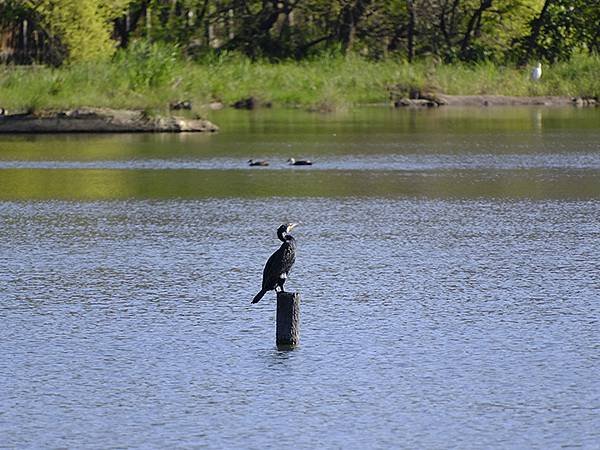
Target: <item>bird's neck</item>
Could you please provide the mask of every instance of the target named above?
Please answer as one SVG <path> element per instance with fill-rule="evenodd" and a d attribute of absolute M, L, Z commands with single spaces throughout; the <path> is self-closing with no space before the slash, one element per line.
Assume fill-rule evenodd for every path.
<path fill-rule="evenodd" d="M 278 234 L 279 239 L 284 243 L 289 243 L 287 244 L 295 245 L 295 239 L 293 236 L 289 235 L 286 233 L 280 233 L 282 234 Z"/>

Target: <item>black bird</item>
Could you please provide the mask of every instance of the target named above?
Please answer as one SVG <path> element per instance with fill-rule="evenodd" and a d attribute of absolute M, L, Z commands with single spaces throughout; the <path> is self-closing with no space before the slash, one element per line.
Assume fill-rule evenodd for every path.
<path fill-rule="evenodd" d="M 288 159 L 288 161 L 289 165 L 297 165 L 295 166 L 306 165 L 311 165 L 313 164 L 312 161 L 308 160 L 296 160 L 293 158 Z"/>
<path fill-rule="evenodd" d="M 277 231 L 278 238 L 283 242 L 279 249 L 272 254 L 268 260 L 263 271 L 262 288 L 252 301 L 252 303 L 256 303 L 260 301 L 267 291 L 274 290 L 277 292 L 277 286 L 284 293 L 284 284 L 291 269 L 295 261 L 296 242 L 294 237 L 289 234 L 293 228 L 298 224 L 294 223 L 287 223 L 280 226 Z"/>
<path fill-rule="evenodd" d="M 252 159 L 248 160 L 249 166 L 269 166 L 269 162 L 265 160 L 255 161 Z"/>

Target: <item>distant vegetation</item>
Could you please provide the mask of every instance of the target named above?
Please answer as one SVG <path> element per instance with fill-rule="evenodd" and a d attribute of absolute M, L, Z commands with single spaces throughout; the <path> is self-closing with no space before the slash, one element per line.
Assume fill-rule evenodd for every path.
<path fill-rule="evenodd" d="M 600 0 L 133 0 L 0 0 L 0 59 L 9 64 L 0 67 L 0 106 L 17 110 L 80 105 L 161 108 L 174 100 L 190 99 L 197 105 L 219 100 L 227 105 L 250 95 L 276 105 L 325 109 L 365 103 L 388 102 L 390 92 L 421 90 L 460 94 L 561 95 L 599 96 Z M 531 83 L 528 78 L 530 63 L 543 60 L 545 69 L 540 83 Z"/>
<path fill-rule="evenodd" d="M 556 95 L 595 96 L 600 95 L 599 56 L 577 55 L 568 62 L 560 62 L 545 69 L 542 82 L 532 83 L 527 70 L 499 66 L 489 62 L 471 63 L 437 64 L 432 60 L 409 63 L 390 59 L 374 62 L 359 56 L 322 56 L 297 62 L 289 61 L 274 63 L 263 60 L 253 60 L 234 54 L 224 54 L 197 62 L 180 58 L 175 50 L 162 46 L 137 45 L 116 54 L 114 61 L 75 63 L 60 68 L 40 67 L 0 67 L 0 103 L 10 110 L 33 110 L 50 107 L 98 106 L 161 109 L 174 100 L 191 100 L 196 109 L 215 100 L 228 105 L 249 96 L 275 105 L 327 110 L 337 109 L 359 104 L 389 102 L 391 91 L 406 95 L 413 89 L 454 94 Z"/>

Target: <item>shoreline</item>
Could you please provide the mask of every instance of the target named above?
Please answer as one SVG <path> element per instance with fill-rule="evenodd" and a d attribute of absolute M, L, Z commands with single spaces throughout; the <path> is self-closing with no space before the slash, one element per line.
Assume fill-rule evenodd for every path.
<path fill-rule="evenodd" d="M 43 133 L 143 133 L 166 132 L 170 133 L 191 132 L 216 132 L 219 128 L 208 120 L 197 118 L 187 118 L 176 116 L 151 116 L 140 110 L 131 110 L 88 107 L 68 110 L 51 110 L 32 113 L 0 115 L 0 134 L 15 134 L 24 133 L 28 134 Z"/>
<path fill-rule="evenodd" d="M 0 68 L 0 108 L 6 108 L 10 112 L 89 107 L 152 111 L 165 115 L 180 114 L 186 117 L 194 113 L 206 114 L 216 108 L 258 109 L 263 108 L 297 108 L 316 112 L 341 111 L 373 104 L 382 104 L 414 107 L 451 105 L 464 106 L 525 105 L 568 105 L 574 97 L 581 97 L 580 106 L 588 106 L 588 99 L 599 102 L 600 94 L 596 75 L 600 69 L 600 58 L 588 56 L 550 66 L 540 81 L 532 81 L 524 68 L 499 66 L 489 63 L 474 65 L 458 64 L 433 64 L 427 61 L 409 63 L 393 60 L 375 62 L 358 57 L 322 58 L 303 62 L 285 61 L 276 63 L 231 57 L 219 62 L 179 60 L 167 66 L 168 70 L 158 78 L 147 78 L 153 74 L 141 69 L 133 73 L 129 64 L 122 60 L 74 64 L 58 68 L 44 66 L 35 68 L 9 67 Z M 168 108 L 187 111 L 168 113 Z"/>
<path fill-rule="evenodd" d="M 575 97 L 565 96 L 516 96 L 494 95 L 467 95 L 423 94 L 419 93 L 413 98 L 401 98 L 394 101 L 394 106 L 398 108 L 407 107 L 491 107 L 518 106 L 531 106 L 564 107 L 570 106 L 577 107 L 595 107 L 600 106 L 598 99 L 594 98 Z"/>
<path fill-rule="evenodd" d="M 215 132 L 219 130 L 218 126 L 208 120 L 200 118 L 189 118 L 172 115 L 160 115 L 152 116 L 141 110 L 85 107 L 81 108 L 60 110 L 54 109 L 31 113 L 0 114 L 0 134 L 74 133 L 150 133 Z M 377 104 L 378 106 L 399 109 L 414 109 L 466 107 L 482 108 L 532 106 L 553 107 L 594 108 L 600 106 L 600 102 L 595 98 L 570 97 L 566 96 L 523 96 L 419 94 L 414 98 L 401 98 L 394 101 L 391 106 L 387 103 Z M 253 107 L 247 108 L 226 107 L 222 104 L 216 108 L 212 105 L 202 105 L 206 108 L 215 111 L 225 108 L 249 110 L 272 108 L 271 104 L 265 105 L 258 102 L 252 102 Z M 336 109 L 309 109 L 310 112 L 333 113 Z M 356 108 L 376 105 L 357 105 Z"/>

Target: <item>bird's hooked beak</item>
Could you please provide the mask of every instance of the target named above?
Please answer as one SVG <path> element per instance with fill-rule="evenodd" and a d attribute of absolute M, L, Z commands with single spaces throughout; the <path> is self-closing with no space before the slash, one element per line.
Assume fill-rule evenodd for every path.
<path fill-rule="evenodd" d="M 289 224 L 286 231 L 288 232 L 286 233 L 290 233 L 294 227 L 295 228 L 298 224 L 299 226 L 299 223 L 292 223 L 290 224 Z"/>

